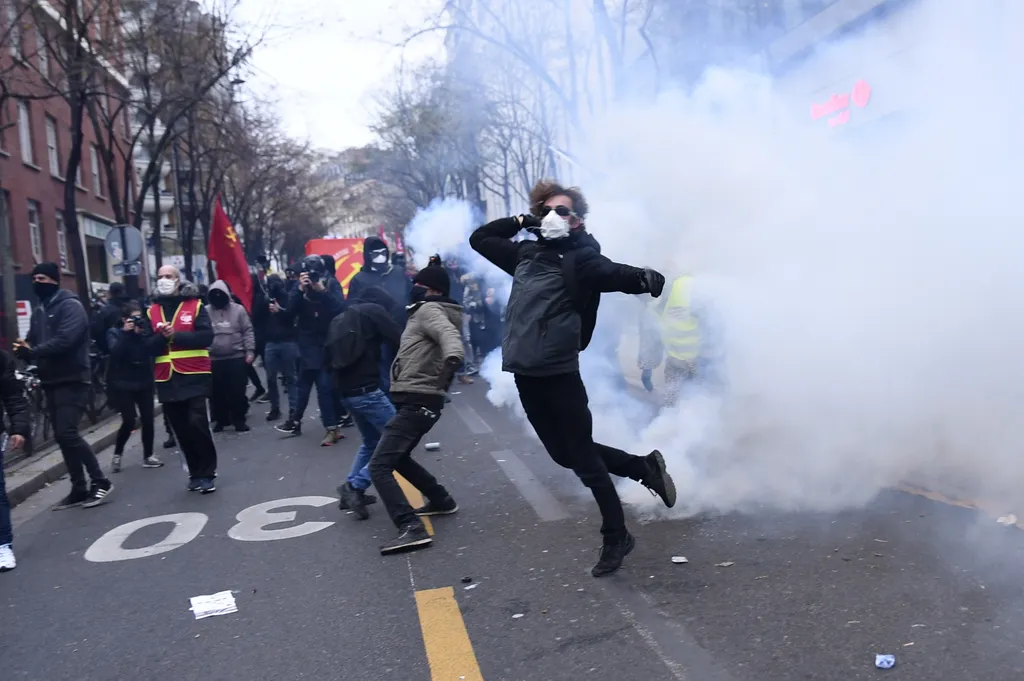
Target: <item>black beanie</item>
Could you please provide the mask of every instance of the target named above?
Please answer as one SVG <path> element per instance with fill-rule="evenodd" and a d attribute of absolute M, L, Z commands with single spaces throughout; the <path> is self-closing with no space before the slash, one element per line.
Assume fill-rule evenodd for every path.
<path fill-rule="evenodd" d="M 60 281 L 60 270 L 57 264 L 52 262 L 43 262 L 35 265 L 30 275 L 42 274 L 50 278 L 59 283 Z"/>
<path fill-rule="evenodd" d="M 431 265 L 419 271 L 413 279 L 413 284 L 419 284 L 426 287 L 441 292 L 446 298 L 450 293 L 450 279 L 446 270 L 442 267 Z"/>

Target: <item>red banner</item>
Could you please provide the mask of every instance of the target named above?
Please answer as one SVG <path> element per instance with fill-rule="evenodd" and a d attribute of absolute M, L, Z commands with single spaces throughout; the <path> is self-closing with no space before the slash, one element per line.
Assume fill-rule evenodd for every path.
<path fill-rule="evenodd" d="M 350 280 L 361 270 L 364 264 L 363 255 L 363 238 L 344 238 L 342 239 L 318 239 L 307 241 L 305 249 L 306 254 L 329 255 L 335 259 L 336 277 L 340 282 L 347 298 Z"/>
<path fill-rule="evenodd" d="M 241 244 L 226 214 L 218 197 L 215 203 L 212 224 L 207 250 L 208 258 L 216 264 L 217 277 L 225 282 L 233 293 L 241 300 L 245 308 L 251 315 L 252 295 L 252 281 Z"/>

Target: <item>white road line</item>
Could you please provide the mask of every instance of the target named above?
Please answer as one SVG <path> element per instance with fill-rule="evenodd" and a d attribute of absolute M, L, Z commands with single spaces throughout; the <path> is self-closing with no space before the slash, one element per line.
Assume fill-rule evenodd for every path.
<path fill-rule="evenodd" d="M 503 471 L 520 493 L 532 507 L 542 521 L 555 521 L 567 519 L 571 516 L 564 506 L 534 475 L 521 459 L 511 451 L 503 450 L 490 453 Z"/>
<path fill-rule="evenodd" d="M 491 428 L 473 408 L 464 404 L 453 405 L 456 412 L 464 422 L 471 432 L 476 435 L 484 435 L 493 433 Z"/>

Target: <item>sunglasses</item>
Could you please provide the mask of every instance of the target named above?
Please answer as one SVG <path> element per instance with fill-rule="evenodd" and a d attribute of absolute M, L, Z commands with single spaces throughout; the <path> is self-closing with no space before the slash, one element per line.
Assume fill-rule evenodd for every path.
<path fill-rule="evenodd" d="M 540 212 L 540 217 L 543 218 L 547 216 L 552 210 L 560 217 L 570 217 L 568 216 L 578 217 L 574 211 L 563 205 L 559 205 L 554 207 L 546 206 L 543 207 Z"/>

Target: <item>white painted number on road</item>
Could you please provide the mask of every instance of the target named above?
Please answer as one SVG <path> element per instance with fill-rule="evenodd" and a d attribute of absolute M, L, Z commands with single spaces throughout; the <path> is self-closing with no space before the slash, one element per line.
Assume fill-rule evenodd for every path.
<path fill-rule="evenodd" d="M 271 501 L 249 507 L 236 515 L 238 522 L 228 532 L 228 536 L 238 541 L 268 541 L 300 537 L 320 531 L 334 525 L 334 522 L 307 522 L 291 527 L 268 530 L 262 529 L 266 526 L 295 521 L 296 511 L 270 513 L 271 509 L 296 506 L 307 506 L 320 507 L 337 502 L 336 498 L 319 496 L 304 496 Z"/>
<path fill-rule="evenodd" d="M 203 513 L 178 513 L 146 518 L 121 525 L 109 531 L 94 542 L 84 554 L 85 559 L 94 562 L 115 562 L 147 557 L 171 551 L 195 539 L 201 533 L 209 518 Z M 129 549 L 122 548 L 129 537 L 142 528 L 165 523 L 173 523 L 173 527 L 167 537 L 155 544 L 146 547 Z"/>

